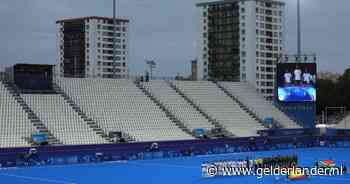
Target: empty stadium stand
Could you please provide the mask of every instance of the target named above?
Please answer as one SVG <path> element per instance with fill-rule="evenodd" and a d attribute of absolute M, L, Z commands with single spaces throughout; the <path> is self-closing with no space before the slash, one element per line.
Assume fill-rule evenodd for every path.
<path fill-rule="evenodd" d="M 350 115 L 347 116 L 341 120 L 337 125 L 336 123 L 336 128 L 341 129 L 350 129 Z"/>
<path fill-rule="evenodd" d="M 159 80 L 160 81 L 156 81 L 146 82 L 142 84 L 145 88 L 164 104 L 170 111 L 174 113 L 177 118 L 187 127 L 192 131 L 195 129 L 202 128 L 208 130 L 215 128 L 216 127 L 207 120 L 202 114 L 193 107 L 182 97 L 174 90 L 171 88 L 167 82 Z"/>
<path fill-rule="evenodd" d="M 272 117 L 276 121 L 284 128 L 300 128 L 300 126 L 281 111 L 270 102 L 266 101 L 254 88 L 250 86 L 246 83 L 236 82 L 218 82 L 218 85 L 224 88 L 251 111 L 262 120 L 268 117 Z"/>
<path fill-rule="evenodd" d="M 43 94 L 39 92 L 32 94 L 24 94 L 13 84 L 5 80 L 0 80 L 0 147 L 19 147 L 32 145 L 31 137 L 32 133 L 46 133 L 49 137 L 49 144 L 79 145 L 84 144 L 102 144 L 116 142 L 110 136 L 114 133 L 120 133 L 127 138 L 127 142 L 134 141 L 138 142 L 151 141 L 184 140 L 196 139 L 195 130 L 202 129 L 208 132 L 222 131 L 222 136 L 229 137 L 234 136 L 241 137 L 258 136 L 257 131 L 266 129 L 262 123 L 265 118 L 271 117 L 283 128 L 300 128 L 300 126 L 256 92 L 254 88 L 245 83 L 233 82 L 187 81 L 171 81 L 155 80 L 148 82 L 143 82 L 121 79 L 58 78 L 53 86 L 53 91 L 47 91 Z M 338 128 L 346 127 L 345 122 L 350 122 L 349 116 L 340 123 Z"/>
<path fill-rule="evenodd" d="M 29 139 L 32 133 L 36 131 L 35 127 L 33 127 L 25 112 L 22 108 L 16 101 L 10 92 L 5 88 L 4 84 L 0 80 L 0 147 L 19 147 L 30 146 Z"/>
<path fill-rule="evenodd" d="M 73 101 L 90 117 L 98 123 L 105 132 L 120 131 L 128 134 L 133 137 L 137 141 L 149 141 L 172 140 L 176 140 L 193 139 L 193 137 L 182 130 L 167 117 L 167 115 L 130 80 L 96 79 L 75 79 L 63 78 L 58 80 L 58 84 L 64 92 L 68 94 Z"/>
<path fill-rule="evenodd" d="M 171 88 L 175 91 L 188 103 L 201 114 L 212 124 L 215 126 L 215 129 L 212 129 L 211 133 L 210 137 L 233 137 L 236 135 L 234 135 L 229 131 L 221 124 L 216 120 L 214 119 L 207 113 L 198 105 L 190 98 L 183 93 L 180 89 L 175 86 L 172 82 L 168 81 L 167 82 Z"/>
<path fill-rule="evenodd" d="M 158 106 L 161 110 L 165 112 L 166 116 L 175 124 L 181 129 L 188 134 L 194 136 L 192 137 L 196 137 L 196 136 L 193 131 L 182 122 L 179 118 L 175 116 L 174 112 L 172 111 L 162 102 L 152 93 L 139 81 L 135 81 L 136 86 L 142 90 L 142 92 Z"/>
<path fill-rule="evenodd" d="M 7 80 L 6 79 L 3 83 L 6 88 L 10 93 L 13 97 L 15 101 L 19 104 L 26 114 L 28 119 L 30 120 L 31 124 L 35 127 L 37 131 L 33 133 L 42 133 L 47 135 L 48 137 L 48 144 L 62 144 L 60 140 L 58 140 L 42 122 L 35 112 L 31 109 L 21 96 L 21 91 L 16 85 L 11 82 Z M 30 139 L 28 141 L 32 144 L 36 144 Z"/>
<path fill-rule="evenodd" d="M 199 106 L 210 116 L 221 124 L 226 129 L 231 132 L 236 136 L 242 137 L 251 136 L 256 136 L 258 130 L 263 130 L 264 128 L 259 122 L 251 116 L 245 111 L 233 100 L 228 96 L 212 82 L 208 81 L 173 81 L 172 83 L 182 92 L 195 103 Z"/>
<path fill-rule="evenodd" d="M 67 104 L 71 107 L 73 111 L 79 115 L 84 121 L 96 134 L 101 136 L 103 138 L 109 143 L 112 143 L 119 142 L 121 137 L 118 138 L 120 139 L 113 139 L 113 137 L 112 137 L 100 127 L 98 123 L 90 117 L 71 99 L 69 95 L 64 92 L 57 84 L 53 84 L 53 87 L 56 92 L 61 95 Z M 130 142 L 133 141 L 129 136 L 128 139 L 125 139 L 126 142 Z"/>
<path fill-rule="evenodd" d="M 23 98 L 32 110 L 38 115 L 41 120 L 45 125 L 53 134 L 56 137 L 65 145 L 84 144 L 96 144 L 109 143 L 98 135 L 93 132 L 84 121 L 65 101 L 61 95 L 57 94 L 21 94 Z"/>

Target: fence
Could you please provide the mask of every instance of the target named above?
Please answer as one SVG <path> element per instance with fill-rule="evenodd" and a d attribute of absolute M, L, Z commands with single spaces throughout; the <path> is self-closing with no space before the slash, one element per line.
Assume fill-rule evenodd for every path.
<path fill-rule="evenodd" d="M 89 163 L 109 161 L 144 159 L 168 158 L 188 156 L 229 153 L 251 151 L 258 151 L 276 149 L 305 148 L 310 147 L 327 146 L 350 147 L 350 136 L 328 136 L 298 135 L 296 136 L 266 137 L 236 138 L 232 139 L 198 140 L 170 141 L 157 142 L 157 148 L 152 147 L 153 142 L 130 143 L 124 144 L 87 145 L 63 146 L 55 146 L 39 147 L 35 148 L 38 154 L 29 154 L 31 148 L 14 148 L 0 149 L 0 166 L 5 167 L 15 167 L 35 165 L 51 165 L 66 164 Z"/>

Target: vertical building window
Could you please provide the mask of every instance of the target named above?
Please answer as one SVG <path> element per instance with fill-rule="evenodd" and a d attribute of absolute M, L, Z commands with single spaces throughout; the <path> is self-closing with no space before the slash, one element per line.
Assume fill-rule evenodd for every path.
<path fill-rule="evenodd" d="M 242 80 L 245 81 L 246 79 L 246 74 L 244 73 L 242 73 Z"/>

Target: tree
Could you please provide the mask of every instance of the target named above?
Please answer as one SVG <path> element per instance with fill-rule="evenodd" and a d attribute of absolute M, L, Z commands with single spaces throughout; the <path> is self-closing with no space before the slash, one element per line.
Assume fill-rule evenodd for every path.
<path fill-rule="evenodd" d="M 330 107 L 340 107 L 344 106 L 348 109 L 350 109 L 350 69 L 347 69 L 339 78 L 336 82 L 333 81 L 329 79 L 319 79 L 318 78 L 316 88 L 317 86 L 317 113 L 320 114 L 327 106 Z"/>
<path fill-rule="evenodd" d="M 350 108 L 350 69 L 347 69 L 342 76 L 338 79 L 337 86 L 336 85 L 339 100 L 338 103 L 341 104 L 342 104 L 348 108 L 346 109 L 350 109 L 349 106 Z"/>
<path fill-rule="evenodd" d="M 319 114 L 324 110 L 326 106 L 336 106 L 335 100 L 336 101 L 338 101 L 334 99 L 336 92 L 335 88 L 336 84 L 332 81 L 328 79 L 319 79 L 318 78 L 316 88 L 317 86 L 317 103 L 316 101 L 317 107 L 317 113 Z"/>

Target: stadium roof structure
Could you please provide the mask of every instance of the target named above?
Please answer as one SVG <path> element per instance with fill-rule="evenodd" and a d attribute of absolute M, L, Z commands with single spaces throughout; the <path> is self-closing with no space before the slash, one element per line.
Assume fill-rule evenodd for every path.
<path fill-rule="evenodd" d="M 96 16 L 86 16 L 86 17 L 70 18 L 58 20 L 57 19 L 56 24 L 64 22 L 67 22 L 81 20 L 93 19 L 108 20 L 113 20 L 113 17 Z M 129 22 L 129 20 L 124 18 L 116 18 L 117 21 L 128 22 Z"/>

